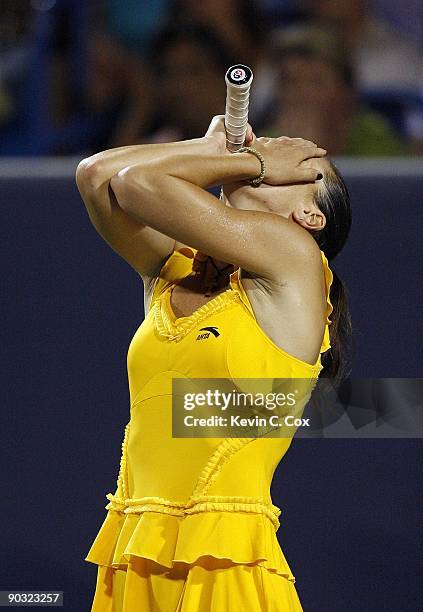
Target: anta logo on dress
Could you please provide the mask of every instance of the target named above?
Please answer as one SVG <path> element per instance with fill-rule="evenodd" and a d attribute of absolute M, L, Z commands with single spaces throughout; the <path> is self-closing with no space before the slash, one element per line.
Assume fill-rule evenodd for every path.
<path fill-rule="evenodd" d="M 198 331 L 205 333 L 201 333 L 197 336 L 196 340 L 203 340 L 209 338 L 210 334 L 211 333 L 214 337 L 218 337 L 220 334 L 217 327 L 213 326 L 210 326 L 202 328 Z"/>

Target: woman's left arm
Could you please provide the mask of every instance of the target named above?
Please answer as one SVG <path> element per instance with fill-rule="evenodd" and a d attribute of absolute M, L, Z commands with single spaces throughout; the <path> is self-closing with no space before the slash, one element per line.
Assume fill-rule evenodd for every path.
<path fill-rule="evenodd" d="M 122 209 L 139 221 L 181 242 L 204 252 L 219 260 L 230 262 L 258 276 L 281 283 L 298 275 L 299 270 L 315 261 L 312 272 L 316 271 L 321 264 L 319 250 L 315 241 L 305 229 L 279 215 L 268 212 L 230 208 L 205 190 L 211 186 L 245 180 L 259 175 L 261 167 L 257 158 L 248 152 L 236 153 L 222 152 L 222 136 L 218 135 L 216 153 L 206 153 L 201 156 L 184 153 L 171 153 L 142 164 L 136 164 L 123 169 L 111 179 L 111 187 Z M 299 182 L 314 182 L 319 171 L 300 165 L 305 159 L 322 156 L 327 152 L 306 140 L 285 138 L 277 139 L 259 138 L 254 141 L 254 147 L 260 150 L 265 159 L 267 169 L 264 182 L 275 185 Z"/>

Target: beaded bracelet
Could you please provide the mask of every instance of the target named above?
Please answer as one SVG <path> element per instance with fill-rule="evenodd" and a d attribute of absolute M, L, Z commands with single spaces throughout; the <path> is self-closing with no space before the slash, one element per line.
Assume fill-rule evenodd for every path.
<path fill-rule="evenodd" d="M 259 160 L 261 164 L 261 173 L 257 177 L 253 179 L 249 179 L 248 181 L 253 187 L 257 187 L 261 184 L 263 180 L 265 175 L 266 169 L 265 161 L 261 153 L 252 147 L 244 146 L 246 147 L 242 147 L 235 152 L 239 153 L 244 152 L 248 152 L 256 156 Z"/>

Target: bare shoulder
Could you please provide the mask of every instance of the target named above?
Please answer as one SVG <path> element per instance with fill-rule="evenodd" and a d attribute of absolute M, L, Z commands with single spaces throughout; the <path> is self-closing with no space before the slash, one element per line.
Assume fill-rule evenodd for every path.
<path fill-rule="evenodd" d="M 273 259 L 274 263 L 272 277 L 267 279 L 277 286 L 280 284 L 290 285 L 305 282 L 312 282 L 321 276 L 322 262 L 321 251 L 316 241 L 310 233 L 294 223 L 291 232 L 295 232 L 295 237 L 289 242 L 289 248 L 285 243 L 280 249 L 277 245 L 274 249 Z M 282 265 L 283 258 L 286 258 L 286 262 L 290 265 Z"/>
<path fill-rule="evenodd" d="M 326 299 L 323 265 L 320 248 L 310 235 L 314 245 L 305 241 L 298 250 L 298 257 L 294 266 L 286 272 L 286 266 L 281 266 L 284 271 L 283 276 L 272 279 L 259 277 L 246 271 L 241 271 L 241 281 L 254 312 L 258 324 L 266 335 L 280 348 L 293 356 L 310 364 L 314 364 L 317 360 L 322 343 L 325 325 Z"/>

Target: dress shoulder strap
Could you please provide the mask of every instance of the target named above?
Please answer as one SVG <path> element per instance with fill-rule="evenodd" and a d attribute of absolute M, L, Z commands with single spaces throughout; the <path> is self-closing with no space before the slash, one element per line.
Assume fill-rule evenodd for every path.
<path fill-rule="evenodd" d="M 330 290 L 333 280 L 333 273 L 329 266 L 328 260 L 323 251 L 321 250 L 322 259 L 324 275 L 326 291 L 326 323 L 324 335 L 322 343 L 321 352 L 322 353 L 328 350 L 331 346 L 330 341 L 329 326 L 332 322 L 329 317 L 333 311 L 333 306 L 331 302 L 330 295 Z"/>
<path fill-rule="evenodd" d="M 332 322 L 329 317 L 333 311 L 333 306 L 330 299 L 330 290 L 333 280 L 333 274 L 331 269 L 330 269 L 328 261 L 323 251 L 320 251 L 322 259 L 324 277 L 326 298 L 326 324 L 320 352 L 321 354 L 331 348 L 329 328 Z M 231 275 L 231 286 L 237 290 L 240 296 L 241 300 L 249 311 L 253 318 L 256 319 L 253 309 L 240 279 L 240 272 L 239 268 Z"/>
<path fill-rule="evenodd" d="M 192 260 L 194 256 L 193 250 L 184 247 L 175 250 L 169 255 L 162 267 L 158 275 L 155 279 L 149 305 L 149 310 L 156 299 L 168 288 L 176 281 L 189 274 L 192 264 Z"/>

